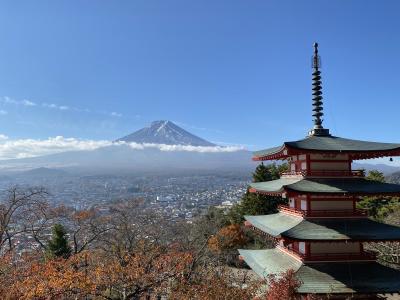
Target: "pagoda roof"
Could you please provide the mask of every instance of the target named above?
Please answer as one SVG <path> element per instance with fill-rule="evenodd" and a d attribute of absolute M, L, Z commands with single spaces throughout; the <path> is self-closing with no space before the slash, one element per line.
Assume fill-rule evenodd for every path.
<path fill-rule="evenodd" d="M 365 218 L 332 218 L 310 219 L 305 219 L 299 216 L 295 216 L 280 212 L 275 214 L 254 216 L 245 216 L 245 219 L 258 229 L 274 237 L 281 237 L 293 240 L 310 241 L 336 241 L 340 240 L 373 241 L 396 241 L 400 240 L 400 227 L 381 223 Z"/>
<path fill-rule="evenodd" d="M 291 155 L 314 152 L 327 152 L 348 153 L 352 154 L 353 159 L 362 159 L 386 156 L 393 156 L 400 155 L 400 143 L 385 143 L 365 141 L 348 139 L 329 135 L 325 136 L 312 135 L 300 140 L 288 142 L 286 142 L 281 146 L 271 148 L 254 152 L 253 160 L 268 160 L 285 158 Z"/>
<path fill-rule="evenodd" d="M 252 192 L 275 195 L 276 194 L 281 194 L 285 192 L 311 193 L 334 194 L 346 194 L 369 195 L 400 194 L 400 185 L 388 183 L 384 183 L 365 179 L 366 178 L 305 178 L 300 176 L 298 177 L 283 177 L 276 180 L 264 182 L 251 183 L 250 186 Z"/>
<path fill-rule="evenodd" d="M 296 276 L 301 283 L 297 293 L 334 294 L 359 293 L 395 293 L 400 291 L 400 270 L 396 270 L 382 265 L 376 262 L 337 262 L 315 263 L 304 263 L 278 249 L 259 250 L 239 250 L 239 253 L 246 262 L 260 277 L 264 278 L 269 274 L 278 276 L 291 269 L 295 271 Z"/>

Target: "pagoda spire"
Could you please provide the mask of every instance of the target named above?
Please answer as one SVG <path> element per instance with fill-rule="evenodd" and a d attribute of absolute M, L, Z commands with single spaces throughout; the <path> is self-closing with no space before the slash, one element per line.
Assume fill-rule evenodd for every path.
<path fill-rule="evenodd" d="M 322 125 L 323 119 L 322 120 L 323 112 L 322 89 L 321 74 L 320 70 L 321 64 L 320 57 L 318 54 L 318 43 L 314 43 L 314 53 L 312 57 L 312 65 L 313 71 L 312 76 L 312 96 L 313 96 L 312 100 L 313 112 L 312 116 L 314 117 L 314 125 L 313 129 L 309 133 L 309 135 L 325 136 L 329 136 L 329 129 L 324 129 Z"/>

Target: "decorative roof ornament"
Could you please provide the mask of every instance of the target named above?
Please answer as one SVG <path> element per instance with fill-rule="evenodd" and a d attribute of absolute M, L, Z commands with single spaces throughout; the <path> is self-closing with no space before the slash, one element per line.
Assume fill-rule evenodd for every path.
<path fill-rule="evenodd" d="M 329 129 L 323 128 L 322 124 L 323 120 L 322 118 L 323 114 L 323 110 L 321 78 L 319 69 L 321 68 L 321 60 L 318 54 L 318 43 L 314 43 L 314 54 L 312 57 L 312 67 L 314 70 L 312 74 L 312 91 L 313 99 L 312 97 L 313 105 L 312 103 L 313 108 L 313 112 L 312 116 L 314 117 L 314 127 L 309 133 L 310 136 L 329 136 Z"/>

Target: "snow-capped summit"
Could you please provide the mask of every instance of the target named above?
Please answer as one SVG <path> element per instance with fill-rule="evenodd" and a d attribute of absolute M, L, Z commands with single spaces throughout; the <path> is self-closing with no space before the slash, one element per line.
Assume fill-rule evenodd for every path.
<path fill-rule="evenodd" d="M 215 146 L 215 144 L 209 142 L 199 137 L 192 134 L 173 123 L 173 122 L 165 120 L 161 120 L 159 121 L 155 121 L 150 124 L 150 126 L 143 128 L 133 133 L 123 137 L 117 140 L 117 141 L 160 144 L 175 145 L 207 146 Z"/>

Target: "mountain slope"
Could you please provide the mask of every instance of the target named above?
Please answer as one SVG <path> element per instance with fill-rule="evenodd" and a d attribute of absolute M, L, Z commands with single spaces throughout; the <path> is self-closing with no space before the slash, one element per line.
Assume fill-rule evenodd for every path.
<path fill-rule="evenodd" d="M 119 141 L 141 143 L 163 144 L 172 145 L 179 145 L 202 146 L 215 146 L 215 144 L 209 142 L 199 137 L 192 134 L 178 126 L 170 121 L 163 120 L 152 122 L 150 126 L 141 129 L 133 133 L 116 140 Z"/>
<path fill-rule="evenodd" d="M 24 172 L 22 175 L 26 177 L 56 177 L 65 176 L 69 174 L 63 170 L 59 169 L 55 169 L 44 167 L 37 167 L 39 168 L 31 169 L 29 170 Z"/>

